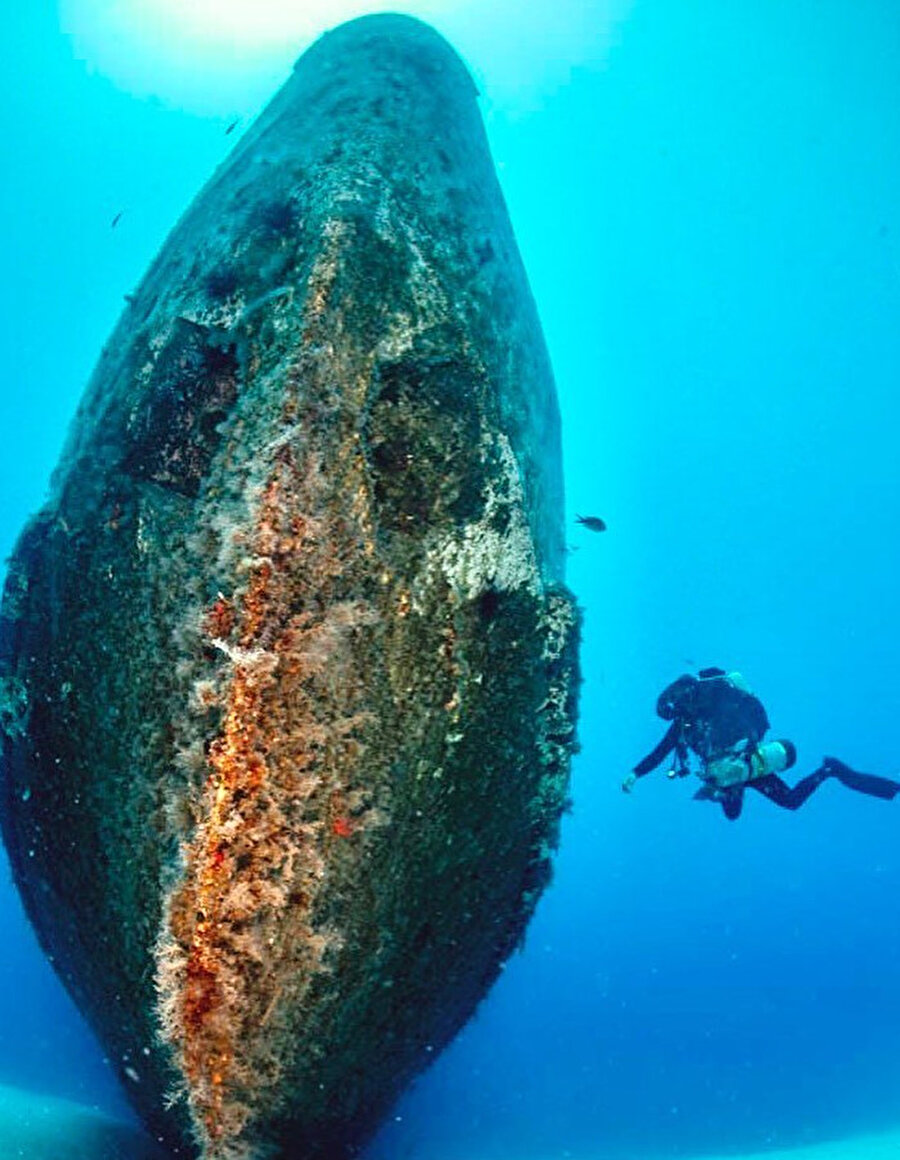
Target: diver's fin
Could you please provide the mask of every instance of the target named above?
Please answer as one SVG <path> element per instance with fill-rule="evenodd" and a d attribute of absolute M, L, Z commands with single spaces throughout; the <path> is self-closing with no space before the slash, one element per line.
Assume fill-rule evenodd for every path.
<path fill-rule="evenodd" d="M 900 782 L 878 776 L 856 771 L 837 759 L 831 758 L 825 758 L 823 768 L 829 775 L 835 777 L 848 788 L 884 800 L 892 800 L 900 791 Z"/>

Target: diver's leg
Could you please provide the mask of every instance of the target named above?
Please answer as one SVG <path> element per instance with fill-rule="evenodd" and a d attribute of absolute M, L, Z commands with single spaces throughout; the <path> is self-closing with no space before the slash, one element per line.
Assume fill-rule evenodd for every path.
<path fill-rule="evenodd" d="M 722 807 L 726 817 L 730 820 L 736 820 L 740 815 L 743 803 L 743 788 L 735 786 L 726 790 L 721 800 Z"/>
<path fill-rule="evenodd" d="M 749 781 L 747 785 L 761 793 L 780 807 L 791 810 L 795 810 L 805 803 L 811 794 L 832 774 L 823 766 L 791 787 L 775 774 L 771 774 Z"/>
<path fill-rule="evenodd" d="M 836 758 L 826 757 L 823 761 L 822 769 L 826 770 L 828 776 L 834 776 L 845 786 L 859 792 L 885 800 L 892 800 L 900 791 L 900 782 L 874 775 L 857 772 Z"/>
<path fill-rule="evenodd" d="M 893 800 L 900 792 L 900 782 L 874 775 L 857 772 L 835 758 L 826 757 L 820 767 L 791 788 L 776 775 L 768 775 L 746 783 L 784 809 L 797 810 L 819 786 L 830 777 L 834 777 L 847 787 L 859 792 L 885 800 Z"/>

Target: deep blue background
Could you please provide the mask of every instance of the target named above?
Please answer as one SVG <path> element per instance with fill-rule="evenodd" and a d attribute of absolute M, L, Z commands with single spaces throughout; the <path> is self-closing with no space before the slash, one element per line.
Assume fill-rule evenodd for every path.
<path fill-rule="evenodd" d="M 900 1122 L 900 809 L 828 785 L 796 816 L 754 797 L 736 825 L 660 776 L 622 795 L 620 778 L 660 734 L 653 707 L 658 688 L 691 665 L 739 667 L 767 705 L 774 730 L 799 744 L 801 773 L 829 752 L 876 773 L 900 771 L 897 390 L 900 379 L 900 11 L 891 0 L 637 0 L 603 57 L 580 60 L 567 81 L 520 108 L 490 94 L 491 39 L 469 33 L 464 48 L 482 81 L 491 143 L 551 348 L 563 412 L 571 547 L 569 578 L 586 613 L 580 757 L 554 885 L 542 903 L 526 945 L 469 1027 L 404 1101 L 374 1150 L 380 1160 L 559 1156 L 625 1152 L 674 1156 L 855 1132 Z M 0 366 L 0 550 L 6 556 L 26 515 L 37 507 L 83 385 L 123 302 L 172 224 L 231 144 L 223 135 L 234 105 L 204 117 L 124 93 L 76 58 L 49 5 L 13 5 L 1 50 L 7 91 L 0 107 Z M 122 1108 L 101 1057 L 37 950 L 6 880 L 0 890 L 0 1079 Z M 574 511 L 602 514 L 610 530 L 596 537 L 574 527 Z"/>

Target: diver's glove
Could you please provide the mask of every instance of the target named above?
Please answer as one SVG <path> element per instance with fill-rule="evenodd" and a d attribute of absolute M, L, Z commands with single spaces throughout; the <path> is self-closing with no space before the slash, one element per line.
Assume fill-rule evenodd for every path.
<path fill-rule="evenodd" d="M 634 772 L 630 772 L 624 779 L 621 786 L 623 792 L 630 793 L 637 779 L 637 778 Z"/>

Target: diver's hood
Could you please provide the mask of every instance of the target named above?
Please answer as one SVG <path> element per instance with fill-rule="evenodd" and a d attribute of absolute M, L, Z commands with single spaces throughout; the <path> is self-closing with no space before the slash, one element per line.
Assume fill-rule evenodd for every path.
<path fill-rule="evenodd" d="M 659 696 L 656 709 L 658 716 L 665 720 L 672 720 L 678 717 L 686 716 L 695 688 L 699 682 L 697 678 L 690 674 L 684 674 L 678 678 L 665 688 Z"/>

